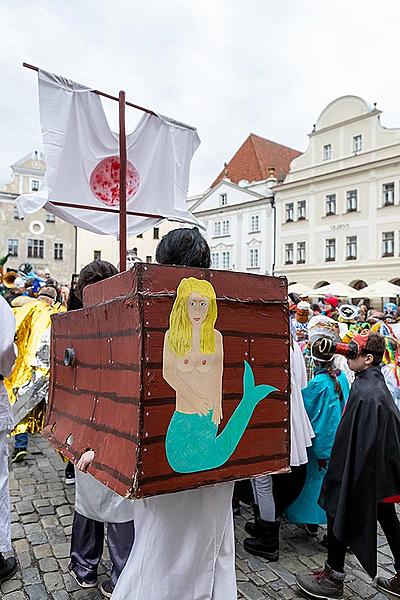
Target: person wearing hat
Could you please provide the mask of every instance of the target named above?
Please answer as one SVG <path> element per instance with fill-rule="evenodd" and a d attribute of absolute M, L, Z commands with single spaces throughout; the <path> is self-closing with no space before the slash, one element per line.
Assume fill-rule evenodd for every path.
<path fill-rule="evenodd" d="M 45 403 L 41 400 L 42 394 L 36 396 L 39 403 L 35 404 L 35 386 L 42 377 L 49 379 L 49 360 L 51 315 L 64 310 L 57 302 L 57 290 L 52 286 L 44 286 L 39 290 L 37 299 L 22 306 L 13 309 L 16 322 L 16 342 L 19 353 L 15 366 L 11 374 L 4 382 L 12 405 L 18 402 L 14 410 L 19 409 L 29 396 L 30 410 L 26 417 L 14 428 L 15 444 L 11 462 L 22 462 L 27 455 L 28 433 L 40 432 L 44 424 L 45 414 Z"/>
<path fill-rule="evenodd" d="M 328 515 L 327 539 L 328 555 L 323 569 L 309 573 L 298 574 L 296 578 L 297 586 L 311 598 L 335 600 L 344 598 L 345 566 L 346 551 L 349 547 L 371 578 L 375 578 L 377 571 L 377 521 L 379 521 L 393 556 L 395 573 L 393 577 L 378 577 L 376 584 L 379 590 L 393 598 L 400 598 L 400 524 L 392 498 L 400 493 L 400 414 L 393 401 L 381 371 L 381 364 L 385 348 L 384 338 L 372 331 L 354 336 L 352 354 L 348 359 L 350 368 L 356 372 L 356 378 L 351 390 L 347 405 L 337 430 L 329 464 L 323 482 L 319 503 Z"/>
<path fill-rule="evenodd" d="M 311 448 L 307 449 L 308 456 L 306 481 L 301 492 L 291 505 L 287 507 L 284 514 L 289 521 L 303 525 L 309 535 L 316 536 L 319 525 L 325 525 L 327 521 L 325 512 L 318 506 L 318 501 L 324 476 L 330 456 L 336 431 L 346 404 L 349 393 L 349 385 L 345 374 L 334 367 L 334 353 L 323 357 L 315 353 L 316 344 L 323 338 L 328 338 L 336 342 L 340 342 L 335 322 L 322 316 L 315 316 L 310 320 L 308 331 L 310 351 L 315 363 L 315 372 L 314 377 L 302 391 L 303 400 L 305 408 L 315 434 Z"/>

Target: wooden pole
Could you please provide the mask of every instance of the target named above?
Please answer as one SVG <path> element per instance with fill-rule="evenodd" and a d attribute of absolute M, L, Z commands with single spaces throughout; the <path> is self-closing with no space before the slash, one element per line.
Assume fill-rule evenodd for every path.
<path fill-rule="evenodd" d="M 127 215 L 126 186 L 127 158 L 125 120 L 125 92 L 121 90 L 119 93 L 119 140 L 120 162 L 119 211 L 119 244 L 120 266 L 120 272 L 126 271 L 127 238 Z"/>

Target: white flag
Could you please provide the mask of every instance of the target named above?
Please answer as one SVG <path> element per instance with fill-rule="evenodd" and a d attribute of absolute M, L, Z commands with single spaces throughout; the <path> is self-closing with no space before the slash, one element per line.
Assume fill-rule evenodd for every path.
<path fill-rule="evenodd" d="M 116 211 L 119 205 L 119 136 L 110 129 L 99 96 L 89 88 L 50 73 L 39 71 L 39 95 L 40 115 L 47 169 L 40 191 L 19 196 L 16 201 L 21 214 L 32 213 L 44 207 L 66 221 L 95 233 L 117 235 L 119 231 L 119 217 Z M 134 131 L 126 136 L 127 148 L 127 232 L 131 235 L 140 233 L 156 225 L 164 218 L 202 226 L 187 209 L 186 201 L 191 159 L 200 142 L 197 131 L 193 128 L 162 116 L 144 115 Z M 56 203 L 65 203 L 107 209 L 102 211 L 61 206 Z M 154 218 L 129 215 L 129 211 L 155 215 Z"/>

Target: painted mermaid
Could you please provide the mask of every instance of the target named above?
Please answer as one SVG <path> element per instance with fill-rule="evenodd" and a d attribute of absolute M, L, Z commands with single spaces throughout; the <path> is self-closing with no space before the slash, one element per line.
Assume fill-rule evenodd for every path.
<path fill-rule="evenodd" d="M 177 289 L 177 296 L 170 315 L 170 328 L 165 334 L 163 356 L 163 377 L 176 392 L 176 408 L 169 425 L 165 442 L 167 459 L 172 469 L 177 472 L 186 473 L 202 471 L 216 468 L 224 464 L 234 452 L 249 422 L 257 404 L 277 388 L 267 385 L 255 385 L 254 376 L 250 364 L 244 361 L 243 396 L 237 408 L 221 433 L 217 435 L 219 424 L 223 418 L 222 401 L 223 355 L 223 341 L 221 333 L 214 328 L 217 317 L 217 306 L 215 290 L 209 282 L 191 277 L 181 281 Z"/>

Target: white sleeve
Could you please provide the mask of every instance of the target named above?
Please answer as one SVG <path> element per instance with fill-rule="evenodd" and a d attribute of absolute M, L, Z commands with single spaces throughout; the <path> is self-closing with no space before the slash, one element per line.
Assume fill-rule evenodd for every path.
<path fill-rule="evenodd" d="M 7 378 L 11 373 L 16 357 L 16 348 L 14 343 L 15 329 L 16 328 L 14 315 L 12 309 L 4 298 L 5 297 L 0 296 L 0 374 Z"/>

